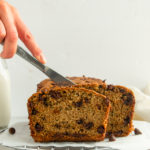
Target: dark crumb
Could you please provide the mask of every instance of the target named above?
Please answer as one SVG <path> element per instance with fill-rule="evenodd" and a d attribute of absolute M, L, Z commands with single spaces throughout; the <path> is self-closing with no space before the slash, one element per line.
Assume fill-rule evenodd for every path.
<path fill-rule="evenodd" d="M 142 133 L 139 129 L 138 129 L 136 127 L 134 131 L 135 135 L 143 134 Z"/>
<path fill-rule="evenodd" d="M 109 137 L 109 141 L 112 142 L 112 141 L 116 141 L 116 139 L 114 135 L 112 133 Z"/>
<path fill-rule="evenodd" d="M 13 133 L 14 135 L 16 131 L 15 128 L 11 127 L 10 129 L 9 127 L 9 133 L 13 135 Z"/>

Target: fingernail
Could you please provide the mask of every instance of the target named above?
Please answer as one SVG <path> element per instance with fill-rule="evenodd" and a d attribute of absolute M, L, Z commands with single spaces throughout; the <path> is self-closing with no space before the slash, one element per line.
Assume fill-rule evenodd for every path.
<path fill-rule="evenodd" d="M 40 61 L 40 55 L 36 56 L 35 56 L 38 61 Z"/>
<path fill-rule="evenodd" d="M 44 55 L 42 54 L 44 53 L 41 53 L 40 58 L 41 62 L 45 64 L 46 63 L 46 59 Z"/>
<path fill-rule="evenodd" d="M 44 64 L 46 63 L 46 59 L 42 53 L 40 55 L 36 56 L 36 59 L 39 61 Z"/>

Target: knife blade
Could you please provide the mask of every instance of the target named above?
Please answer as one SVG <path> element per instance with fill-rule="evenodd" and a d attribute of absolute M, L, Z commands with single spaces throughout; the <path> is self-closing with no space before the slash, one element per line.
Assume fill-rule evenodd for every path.
<path fill-rule="evenodd" d="M 17 50 L 16 54 L 24 59 L 37 68 L 41 71 L 46 75 L 53 81 L 58 85 L 61 86 L 68 86 L 75 85 L 75 83 L 74 83 L 70 80 L 66 78 L 57 72 L 45 65 L 44 65 L 38 61 L 38 60 L 33 57 L 21 47 L 19 46 L 17 46 Z"/>

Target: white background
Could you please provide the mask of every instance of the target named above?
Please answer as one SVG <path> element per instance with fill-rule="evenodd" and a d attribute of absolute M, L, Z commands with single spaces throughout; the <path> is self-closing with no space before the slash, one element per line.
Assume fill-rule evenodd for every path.
<path fill-rule="evenodd" d="M 135 86 L 141 88 L 145 86 L 150 79 L 150 0 L 79 0 L 8 0 L 8 2 L 15 6 L 18 10 L 22 18 L 33 34 L 37 42 L 43 51 L 47 59 L 47 65 L 64 75 L 71 76 L 79 76 L 83 75 L 105 79 L 110 83 Z M 36 90 L 36 84 L 47 77 L 46 76 L 26 62 L 17 56 L 12 59 L 7 61 L 8 63 L 11 78 L 12 94 L 12 116 L 27 116 L 27 110 L 26 105 L 28 97 Z"/>

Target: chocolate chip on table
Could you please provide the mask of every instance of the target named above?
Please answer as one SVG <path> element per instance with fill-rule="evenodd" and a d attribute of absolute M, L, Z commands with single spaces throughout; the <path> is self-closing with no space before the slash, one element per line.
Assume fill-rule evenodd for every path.
<path fill-rule="evenodd" d="M 97 132 L 101 134 L 104 132 L 104 126 L 100 125 L 102 126 L 100 126 L 97 128 Z"/>
<path fill-rule="evenodd" d="M 43 127 L 38 123 L 36 123 L 35 128 L 37 132 L 39 132 L 43 130 Z"/>
<path fill-rule="evenodd" d="M 135 135 L 138 135 L 143 133 L 139 130 L 139 129 L 135 128 L 134 131 Z"/>
<path fill-rule="evenodd" d="M 116 139 L 114 135 L 112 134 L 110 134 L 109 139 L 110 142 L 115 141 L 116 141 Z"/>
<path fill-rule="evenodd" d="M 93 122 L 87 122 L 89 123 L 85 124 L 85 127 L 88 131 L 90 129 L 94 126 Z"/>
<path fill-rule="evenodd" d="M 11 127 L 10 129 L 9 127 L 9 133 L 13 135 L 13 133 L 14 135 L 16 131 L 15 128 Z"/>

